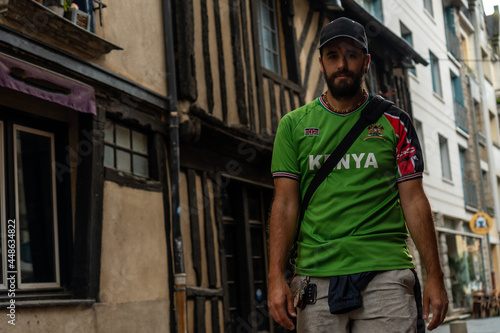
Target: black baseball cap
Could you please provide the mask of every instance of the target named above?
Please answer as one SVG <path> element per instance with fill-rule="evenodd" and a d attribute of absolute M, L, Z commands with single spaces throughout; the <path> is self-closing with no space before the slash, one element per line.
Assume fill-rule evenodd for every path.
<path fill-rule="evenodd" d="M 365 50 L 366 53 L 368 53 L 368 45 L 364 27 L 362 25 L 355 21 L 345 17 L 340 17 L 330 22 L 324 26 L 321 32 L 319 49 L 321 50 L 322 47 L 332 40 L 336 38 L 343 37 L 347 37 L 352 39 L 359 44 L 359 47 Z"/>

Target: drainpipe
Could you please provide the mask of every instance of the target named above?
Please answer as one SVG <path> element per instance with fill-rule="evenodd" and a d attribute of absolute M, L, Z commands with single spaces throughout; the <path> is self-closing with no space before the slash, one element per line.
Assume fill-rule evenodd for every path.
<path fill-rule="evenodd" d="M 497 225 L 500 223 L 500 207 L 497 199 L 498 195 L 496 171 L 494 160 L 493 149 L 492 150 L 493 145 L 489 123 L 489 113 L 484 96 L 485 86 L 485 79 L 482 64 L 478 64 L 477 68 L 480 91 L 481 91 L 481 104 L 485 134 L 487 142 L 488 162 L 490 168 L 489 173 L 494 204 L 495 214 Z M 477 5 L 477 0 L 469 0 L 469 9 L 472 13 L 473 25 L 475 29 L 474 47 L 476 59 L 482 59 L 480 44 L 479 39 L 480 35 L 479 12 Z M 491 284 L 487 287 L 491 288 L 494 282 L 493 280 L 494 276 L 493 263 L 492 259 L 490 241 L 488 232 L 487 237 L 488 249 L 491 277 Z M 486 207 L 485 202 L 484 205 Z M 486 208 L 485 211 L 487 213 Z"/>
<path fill-rule="evenodd" d="M 186 286 L 186 275 L 184 266 L 183 245 L 180 224 L 180 180 L 179 182 L 180 168 L 179 139 L 179 125 L 175 62 L 173 29 L 172 22 L 173 18 L 171 4 L 171 0 L 162 0 L 164 40 L 166 65 L 166 76 L 169 104 L 170 115 L 169 138 L 169 160 L 171 208 L 172 215 L 171 222 L 174 262 L 174 298 L 175 320 L 178 333 L 187 333 L 187 309 Z M 167 229 L 167 237 L 170 236 Z"/>

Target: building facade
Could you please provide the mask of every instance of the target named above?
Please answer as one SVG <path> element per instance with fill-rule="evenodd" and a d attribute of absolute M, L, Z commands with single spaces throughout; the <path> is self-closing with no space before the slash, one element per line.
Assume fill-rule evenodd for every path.
<path fill-rule="evenodd" d="M 448 54 L 441 4 L 434 4 L 434 15 L 422 7 L 417 16 L 397 1 L 251 0 L 207 0 L 121 1 L 73 0 L 78 9 L 66 1 L 0 0 L 0 219 L 1 223 L 0 312 L 7 319 L 0 322 L 0 331 L 16 330 L 29 332 L 282 332 L 267 312 L 267 218 L 273 194 L 270 167 L 274 135 L 281 116 L 319 96 L 326 88 L 319 66 L 317 49 L 321 28 L 332 19 L 345 15 L 366 26 L 372 62 L 364 85 L 369 92 L 384 95 L 413 116 L 425 144 L 427 163 L 426 187 L 437 218 L 450 295 L 456 274 L 450 267 L 450 254 L 463 246 L 472 251 L 472 264 L 477 263 L 480 283 L 488 287 L 488 242 L 497 253 L 498 232 L 487 239 L 467 231 L 465 222 L 484 205 L 494 215 L 497 184 L 481 198 L 478 172 L 488 179 L 497 174 L 491 162 L 492 132 L 497 111 L 485 113 L 480 76 L 473 78 L 458 58 Z M 475 99 L 479 115 L 488 114 L 489 124 L 476 131 L 472 127 L 474 113 L 467 107 Z M 419 18 L 439 28 L 419 33 Z M 468 171 L 460 174 L 460 148 Z M 464 25 L 465 32 L 477 30 L 471 20 Z M 464 184 L 469 184 L 477 196 L 469 198 Z M 441 171 L 446 146 L 449 166 Z M 397 19 L 396 12 L 403 7 L 405 16 Z M 438 86 L 437 72 L 444 78 Z M 454 9 L 471 8 L 463 4 Z"/>
<path fill-rule="evenodd" d="M 496 157 L 499 151 L 499 139 L 498 114 L 495 102 L 492 75 L 493 54 L 487 33 L 482 1 L 424 0 L 411 5 L 398 1 L 383 1 L 384 23 L 395 32 L 400 31 L 401 35 L 420 53 L 426 55 L 430 63 L 429 67 L 417 66 L 410 70 L 410 85 L 415 123 L 424 147 L 426 162 L 424 185 L 434 213 L 446 283 L 450 300 L 450 313 L 471 312 L 473 292 L 493 292 L 499 284 L 498 267 L 499 263 L 498 210 L 498 162 Z M 490 233 L 476 233 L 470 222 L 479 213 L 487 213 L 492 219 Z M 420 272 L 425 282 L 425 271 Z"/>

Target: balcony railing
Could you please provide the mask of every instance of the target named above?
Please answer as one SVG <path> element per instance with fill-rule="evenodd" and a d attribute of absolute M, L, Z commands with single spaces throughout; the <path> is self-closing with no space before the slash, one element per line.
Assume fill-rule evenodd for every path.
<path fill-rule="evenodd" d="M 454 100 L 454 107 L 456 122 L 456 126 L 461 129 L 467 133 L 468 133 L 469 128 L 468 119 L 468 111 L 466 107 L 460 102 L 456 100 Z"/>
<path fill-rule="evenodd" d="M 465 178 L 464 180 L 465 202 L 466 206 L 477 208 L 479 207 L 478 193 L 477 189 L 477 185 L 475 181 L 474 180 L 469 178 Z"/>
<path fill-rule="evenodd" d="M 460 57 L 460 41 L 459 39 L 453 31 L 446 27 L 445 26 L 447 44 L 447 48 L 450 53 L 457 59 L 461 58 Z"/>

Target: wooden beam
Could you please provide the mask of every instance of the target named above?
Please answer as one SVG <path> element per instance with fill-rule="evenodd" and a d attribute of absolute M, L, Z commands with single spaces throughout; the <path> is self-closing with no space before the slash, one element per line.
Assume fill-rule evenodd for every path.
<path fill-rule="evenodd" d="M 176 57 L 177 71 L 177 81 L 178 97 L 180 100 L 185 99 L 192 101 L 196 100 L 198 96 L 196 77 L 196 69 L 193 60 L 195 56 L 194 47 L 194 17 L 193 0 L 175 0 L 173 1 L 175 25 L 173 26 L 182 27 L 181 29 L 176 29 L 175 36 L 175 46 L 178 57 Z"/>
<path fill-rule="evenodd" d="M 309 6 L 307 15 L 306 20 L 305 20 L 303 29 L 302 29 L 300 37 L 298 41 L 298 45 L 300 49 L 304 48 L 305 42 L 311 26 L 312 20 L 314 16 L 314 12 L 311 7 L 312 6 Z"/>
<path fill-rule="evenodd" d="M 307 58 L 306 63 L 306 67 L 304 75 L 303 87 L 308 87 L 309 80 L 311 73 L 311 68 L 314 61 L 319 61 L 315 54 L 319 54 L 317 49 L 319 44 L 320 36 L 322 28 L 323 28 L 324 14 L 323 12 L 320 12 L 316 29 L 316 33 L 314 38 L 309 49 Z"/>
<path fill-rule="evenodd" d="M 202 40 L 203 50 L 204 70 L 205 82 L 207 105 L 209 114 L 213 114 L 214 102 L 214 96 L 213 81 L 211 63 L 211 55 L 209 41 L 209 23 L 207 3 L 206 1 L 201 1 L 201 14 L 202 22 L 201 20 L 202 30 Z"/>
<path fill-rule="evenodd" d="M 259 47 L 254 47 L 253 51 L 255 67 L 256 80 L 257 92 L 257 96 L 259 115 L 259 125 L 261 134 L 267 134 L 268 130 L 264 97 L 265 96 L 262 82 L 263 78 L 262 70 L 261 51 Z M 259 14 L 260 7 L 258 5 L 257 1 L 250 1 L 250 6 L 252 21 L 252 33 L 255 38 L 259 38 L 259 31 L 260 27 L 258 18 Z"/>
<path fill-rule="evenodd" d="M 214 12 L 215 30 L 217 39 L 218 61 L 219 79 L 221 99 L 222 117 L 223 122 L 227 124 L 227 114 L 228 110 L 227 99 L 227 90 L 225 72 L 225 61 L 223 45 L 222 38 L 223 38 L 221 24 L 221 18 L 219 0 L 214 0 Z"/>
<path fill-rule="evenodd" d="M 247 9 L 246 2 L 245 0 L 241 2 L 241 22 L 242 26 L 243 46 L 243 50 L 246 73 L 247 100 L 249 120 L 250 122 L 250 129 L 255 130 L 256 126 L 255 119 L 254 96 L 253 92 L 254 88 L 252 82 L 252 77 L 250 55 L 250 45 L 249 40 L 251 37 L 251 35 L 247 28 L 248 27 L 247 14 Z M 253 47 L 258 47 L 259 43 L 252 42 Z"/>
<path fill-rule="evenodd" d="M 282 23 L 284 39 L 285 52 L 287 63 L 288 79 L 299 84 L 301 80 L 300 73 L 299 57 L 300 53 L 297 41 L 293 17 L 294 17 L 293 1 L 283 1 L 279 3 L 281 9 Z"/>
<path fill-rule="evenodd" d="M 281 84 L 280 87 L 280 120 L 287 112 L 286 108 L 285 95 L 285 90 L 284 85 Z"/>
<path fill-rule="evenodd" d="M 205 311 L 205 298 L 203 297 L 196 297 L 195 302 L 195 310 L 196 314 L 195 319 L 196 317 L 195 324 L 195 333 L 205 333 L 206 331 Z"/>
<path fill-rule="evenodd" d="M 215 297 L 211 299 L 211 304 L 212 324 L 212 332 L 215 333 L 220 333 L 220 327 L 219 308 L 219 299 Z"/>
<path fill-rule="evenodd" d="M 196 276 L 197 285 L 199 286 L 201 284 L 202 274 L 202 263 L 201 244 L 200 227 L 198 209 L 197 195 L 196 180 L 196 173 L 193 169 L 188 169 L 187 172 L 188 198 L 189 196 L 189 209 L 188 211 L 190 219 L 191 238 L 192 248 L 192 256 L 193 264 Z"/>
<path fill-rule="evenodd" d="M 278 116 L 277 114 L 278 112 L 276 104 L 275 93 L 275 85 L 273 80 L 268 80 L 269 95 L 270 103 L 271 121 L 272 129 L 272 133 L 276 133 L 276 131 L 278 124 Z"/>
<path fill-rule="evenodd" d="M 295 110 L 298 107 L 295 104 L 295 95 L 293 90 L 289 89 L 288 90 L 290 105 L 291 110 L 287 110 L 288 112 L 291 111 Z"/>
<path fill-rule="evenodd" d="M 230 18 L 231 38 L 232 44 L 233 62 L 235 73 L 235 78 L 236 94 L 238 97 L 236 101 L 239 120 L 242 125 L 247 125 L 248 123 L 246 100 L 244 71 L 243 62 L 241 54 L 242 50 L 241 37 L 239 7 L 239 1 L 230 1 Z"/>
<path fill-rule="evenodd" d="M 205 241 L 207 266 L 209 286 L 211 288 L 215 288 L 217 284 L 217 275 L 216 256 L 214 236 L 212 218 L 212 204 L 210 198 L 211 194 L 208 188 L 208 179 L 207 174 L 205 171 L 202 175 L 203 197 L 204 211 Z"/>
<path fill-rule="evenodd" d="M 187 296 L 190 298 L 196 297 L 217 298 L 222 298 L 224 294 L 224 292 L 222 288 L 207 288 L 191 286 L 187 286 L 186 289 Z"/>

